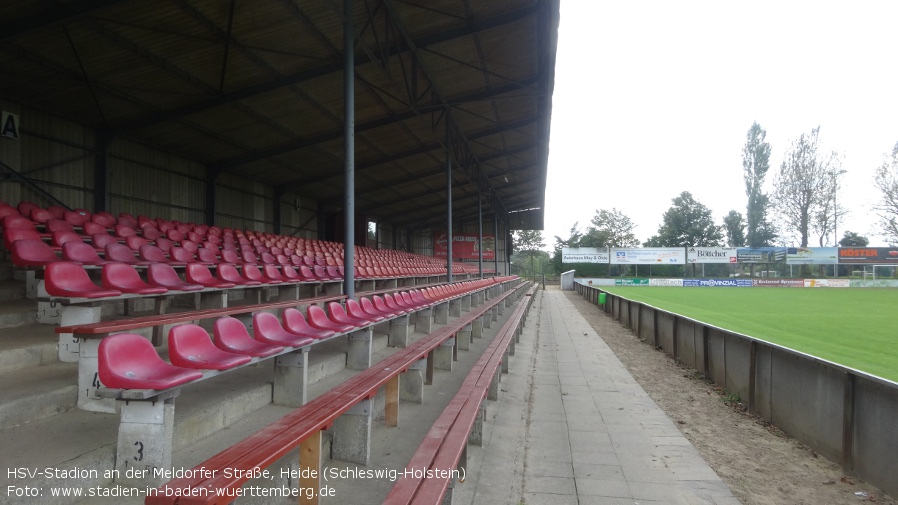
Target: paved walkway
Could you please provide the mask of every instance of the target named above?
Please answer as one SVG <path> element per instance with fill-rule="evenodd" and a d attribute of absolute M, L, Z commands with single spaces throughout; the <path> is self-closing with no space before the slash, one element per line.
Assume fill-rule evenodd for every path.
<path fill-rule="evenodd" d="M 740 503 L 667 416 L 643 390 L 609 348 L 560 291 L 541 291 L 528 321 L 509 374 L 503 376 L 501 409 L 489 403 L 484 448 L 468 448 L 469 479 L 456 487 L 456 503 L 533 505 L 598 504 L 736 504 Z"/>

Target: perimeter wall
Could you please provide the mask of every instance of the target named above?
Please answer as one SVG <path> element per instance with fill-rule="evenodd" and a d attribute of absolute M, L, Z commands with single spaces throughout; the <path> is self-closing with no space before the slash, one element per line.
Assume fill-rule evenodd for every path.
<path fill-rule="evenodd" d="M 841 464 L 846 473 L 857 475 L 894 496 L 898 496 L 898 384 L 887 380 L 745 335 L 733 332 L 656 308 L 642 302 L 627 299 L 578 280 L 573 287 L 579 294 L 630 329 L 642 340 L 702 373 L 707 378 L 733 394 L 739 394 L 750 412 L 763 418 L 826 457 Z M 598 305 L 599 293 L 606 293 L 606 304 Z"/>

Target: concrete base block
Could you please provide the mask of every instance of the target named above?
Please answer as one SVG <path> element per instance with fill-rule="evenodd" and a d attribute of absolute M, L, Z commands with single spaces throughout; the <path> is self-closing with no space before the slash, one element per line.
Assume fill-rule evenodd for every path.
<path fill-rule="evenodd" d="M 435 369 L 438 369 L 451 371 L 453 368 L 453 356 L 456 343 L 456 338 L 450 338 L 434 350 L 434 361 L 433 365 Z"/>
<path fill-rule="evenodd" d="M 497 369 L 495 374 L 490 383 L 488 390 L 487 399 L 494 401 L 498 401 L 499 389 L 501 370 Z"/>
<path fill-rule="evenodd" d="M 335 420 L 333 428 L 332 457 L 339 460 L 365 465 L 370 463 L 370 447 L 373 416 L 372 401 L 364 400 Z"/>
<path fill-rule="evenodd" d="M 155 468 L 171 469 L 173 424 L 174 416 L 174 397 L 162 402 L 126 402 L 122 405 L 118 436 L 115 467 L 119 476 L 115 479 L 117 483 L 151 486 L 157 486 L 169 479 L 153 476 Z"/>
<path fill-rule="evenodd" d="M 342 282 L 335 282 L 333 283 L 327 283 L 323 285 L 323 295 L 336 295 L 343 294 L 343 286 Z"/>
<path fill-rule="evenodd" d="M 503 355 L 501 363 L 501 372 L 504 373 L 508 373 L 509 371 L 509 352 L 507 349 L 506 351 Z"/>
<path fill-rule="evenodd" d="M 482 447 L 483 443 L 483 426 L 486 416 L 486 401 L 483 401 L 480 406 L 477 416 L 474 421 L 474 423 L 468 439 L 469 444 Z"/>
<path fill-rule="evenodd" d="M 401 401 L 422 404 L 424 399 L 424 392 L 426 363 L 426 359 L 422 359 L 414 364 L 405 372 L 400 375 L 400 384 L 399 397 Z"/>
<path fill-rule="evenodd" d="M 415 331 L 421 333 L 428 334 L 433 331 L 433 325 L 434 313 L 433 308 L 421 309 L 416 313 L 415 324 Z"/>
<path fill-rule="evenodd" d="M 472 337 L 472 325 L 468 325 L 458 332 L 456 337 L 459 349 L 467 351 L 470 350 L 470 346 L 473 340 Z"/>
<path fill-rule="evenodd" d="M 503 315 L 507 304 L 508 302 L 508 298 L 501 300 L 497 305 L 498 313 L 498 315 Z"/>
<path fill-rule="evenodd" d="M 101 339 L 85 339 L 81 341 L 78 363 L 78 397 L 77 404 L 79 409 L 92 412 L 115 413 L 117 408 L 115 399 L 98 397 L 96 393 L 99 388 L 103 387 L 99 380 L 98 371 L 98 350 Z"/>
<path fill-rule="evenodd" d="M 305 404 L 308 399 L 307 387 L 308 383 L 308 346 L 297 351 L 278 356 L 275 361 L 275 369 L 273 389 L 273 403 L 281 405 L 297 407 Z"/>
<path fill-rule="evenodd" d="M 449 312 L 449 303 L 442 303 L 434 307 L 434 324 L 448 324 Z"/>
<path fill-rule="evenodd" d="M 482 317 L 475 320 L 472 324 L 472 338 L 482 338 L 483 334 L 484 324 L 484 318 Z"/>
<path fill-rule="evenodd" d="M 460 317 L 462 310 L 462 304 L 460 299 L 454 299 L 449 301 L 449 315 L 455 317 Z"/>
<path fill-rule="evenodd" d="M 404 315 L 390 320 L 389 333 L 389 346 L 394 347 L 404 348 L 408 346 L 410 330 L 410 315 Z"/>
<path fill-rule="evenodd" d="M 469 293 L 469 295 L 466 295 L 461 298 L 461 311 L 466 312 L 470 310 L 472 305 L 472 297 Z"/>
<path fill-rule="evenodd" d="M 69 305 L 63 307 L 60 319 L 60 326 L 67 326 L 100 322 L 102 315 L 102 311 L 100 306 L 87 306 Z M 77 362 L 80 345 L 79 339 L 75 339 L 71 333 L 59 333 L 58 357 L 61 362 Z"/>
<path fill-rule="evenodd" d="M 369 327 L 349 334 L 349 344 L 347 352 L 347 368 L 358 370 L 363 370 L 371 367 L 372 353 L 373 330 Z"/>

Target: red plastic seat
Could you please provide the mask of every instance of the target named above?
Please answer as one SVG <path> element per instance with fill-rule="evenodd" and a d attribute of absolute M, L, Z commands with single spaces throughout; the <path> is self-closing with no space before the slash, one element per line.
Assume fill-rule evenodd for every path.
<path fill-rule="evenodd" d="M 236 287 L 235 283 L 220 280 L 213 276 L 206 265 L 199 263 L 191 263 L 186 266 L 185 271 L 185 277 L 188 283 L 200 284 L 206 287 L 220 289 L 226 289 Z"/>
<path fill-rule="evenodd" d="M 119 224 L 114 227 L 114 236 L 121 238 L 125 238 L 138 235 L 136 231 L 133 227 L 123 224 Z"/>
<path fill-rule="evenodd" d="M 163 263 L 150 264 L 147 270 L 148 281 L 150 285 L 163 287 L 170 290 L 187 291 L 198 291 L 204 289 L 203 284 L 190 283 L 183 281 L 171 265 Z"/>
<path fill-rule="evenodd" d="M 114 215 L 106 212 L 99 212 L 91 215 L 91 222 L 101 226 L 107 230 L 111 229 L 115 226 L 116 222 Z"/>
<path fill-rule="evenodd" d="M 162 234 L 156 227 L 149 225 L 141 227 L 141 236 L 148 240 L 153 241 L 161 237 Z"/>
<path fill-rule="evenodd" d="M 173 365 L 185 368 L 213 370 L 227 370 L 247 363 L 253 360 L 251 356 L 223 350 L 215 346 L 206 330 L 196 324 L 181 324 L 171 328 L 168 335 L 169 359 Z"/>
<path fill-rule="evenodd" d="M 108 231 L 106 227 L 92 221 L 88 221 L 82 225 L 82 233 L 85 235 L 92 235 L 100 233 L 108 234 Z"/>
<path fill-rule="evenodd" d="M 391 294 L 387 293 L 383 295 L 384 303 L 388 309 L 402 314 L 410 312 L 407 308 L 399 304 Z"/>
<path fill-rule="evenodd" d="M 123 333 L 106 337 L 100 342 L 98 361 L 99 381 L 108 388 L 125 389 L 147 389 L 160 390 L 172 388 L 202 378 L 203 373 L 197 370 L 184 369 L 165 362 L 159 356 L 149 340 L 139 335 L 130 333 Z"/>
<path fill-rule="evenodd" d="M 311 267 L 314 276 L 321 280 L 336 280 L 330 276 L 326 270 L 321 266 L 316 265 L 316 266 Z"/>
<path fill-rule="evenodd" d="M 307 322 L 314 328 L 328 330 L 332 330 L 338 333 L 345 333 L 353 330 L 357 327 L 351 324 L 339 323 L 331 320 L 322 308 L 316 305 L 310 305 L 307 310 Z"/>
<path fill-rule="evenodd" d="M 385 314 L 390 314 L 390 316 L 395 316 L 405 314 L 406 311 L 396 308 L 395 309 L 388 306 L 387 305 L 384 298 L 378 295 L 374 295 L 372 298 L 372 302 L 375 308 L 381 313 Z"/>
<path fill-rule="evenodd" d="M 179 246 L 190 252 L 196 254 L 199 247 L 196 243 L 189 240 L 182 240 Z"/>
<path fill-rule="evenodd" d="M 337 266 L 326 266 L 325 269 L 329 277 L 334 280 L 340 280 L 343 278 L 343 274 Z"/>
<path fill-rule="evenodd" d="M 237 264 L 241 262 L 235 250 L 227 249 L 221 249 L 221 259 L 223 263 Z"/>
<path fill-rule="evenodd" d="M 370 314 L 379 314 L 385 317 L 394 317 L 400 314 L 389 309 L 384 302 L 384 299 L 376 295 L 370 298 L 362 298 L 359 303 L 364 311 Z"/>
<path fill-rule="evenodd" d="M 186 249 L 181 247 L 172 247 L 169 252 L 171 260 L 177 262 L 190 263 L 199 262 L 196 258 L 193 253 Z"/>
<path fill-rule="evenodd" d="M 305 346 L 315 342 L 313 338 L 288 331 L 282 326 L 276 315 L 268 312 L 258 312 L 253 315 L 253 329 L 255 339 L 262 342 L 296 348 Z"/>
<path fill-rule="evenodd" d="M 238 285 L 251 286 L 260 285 L 262 281 L 247 279 L 240 275 L 240 274 L 234 265 L 221 263 L 216 267 L 216 274 L 219 280 L 226 282 L 230 282 Z"/>
<path fill-rule="evenodd" d="M 248 279 L 254 281 L 258 281 L 264 284 L 278 284 L 283 282 L 283 279 L 280 280 L 272 279 L 263 274 L 257 265 L 251 264 L 243 264 L 242 266 L 243 276 Z"/>
<path fill-rule="evenodd" d="M 346 301 L 346 311 L 349 316 L 358 319 L 366 320 L 370 323 L 375 323 L 384 320 L 384 316 L 375 312 L 370 313 L 364 310 L 360 302 L 354 299 L 348 298 Z M 373 310 L 373 305 L 371 307 Z"/>
<path fill-rule="evenodd" d="M 36 208 L 41 208 L 40 206 L 32 202 L 28 201 L 20 201 L 16 207 L 19 212 L 22 216 L 29 216 L 32 210 Z"/>
<path fill-rule="evenodd" d="M 154 245 L 164 252 L 169 253 L 171 248 L 174 246 L 174 243 L 170 240 L 164 237 L 160 237 L 154 240 Z"/>
<path fill-rule="evenodd" d="M 284 347 L 280 345 L 275 345 L 266 343 L 253 339 L 242 322 L 235 318 L 227 316 L 217 319 L 213 325 L 213 332 L 215 345 L 220 349 L 231 352 L 258 357 L 268 357 L 283 351 Z"/>
<path fill-rule="evenodd" d="M 7 205 L 0 205 L 0 218 L 3 218 L 7 216 L 17 216 L 22 217 L 18 210 L 14 207 Z"/>
<path fill-rule="evenodd" d="M 274 265 L 264 265 L 262 271 L 264 278 L 265 282 L 273 284 L 285 282 L 285 279 L 278 267 Z"/>
<path fill-rule="evenodd" d="M 70 223 L 63 220 L 55 219 L 51 219 L 46 222 L 46 230 L 51 233 L 57 231 L 65 231 L 74 232 L 74 226 Z"/>
<path fill-rule="evenodd" d="M 141 246 L 150 244 L 148 240 L 139 236 L 135 235 L 125 237 L 125 244 L 134 251 L 137 252 Z"/>
<path fill-rule="evenodd" d="M 366 318 L 357 318 L 349 315 L 344 308 L 343 305 L 338 302 L 331 302 L 327 304 L 327 310 L 329 318 L 336 323 L 346 324 L 358 327 L 364 327 L 369 325 L 373 322 Z"/>
<path fill-rule="evenodd" d="M 105 247 L 105 257 L 107 260 L 134 265 L 147 265 L 151 264 L 150 262 L 139 260 L 131 249 L 125 245 L 117 242 L 107 243 Z"/>
<path fill-rule="evenodd" d="M 48 220 L 56 218 L 50 211 L 40 208 L 35 208 L 31 210 L 29 218 L 36 223 L 45 224 Z"/>
<path fill-rule="evenodd" d="M 45 269 L 45 289 L 49 295 L 61 297 L 101 298 L 122 296 L 121 290 L 101 288 L 94 283 L 80 264 L 69 262 L 61 261 L 48 264 Z"/>
<path fill-rule="evenodd" d="M 78 227 L 82 227 L 86 223 L 90 221 L 91 215 L 89 212 L 83 209 L 77 209 L 73 211 L 66 211 L 64 214 L 64 220 L 74 226 Z"/>
<path fill-rule="evenodd" d="M 118 243 L 117 239 L 107 233 L 98 233 L 91 236 L 91 242 L 94 248 L 99 250 L 100 249 L 105 250 L 106 245 L 113 243 Z M 124 246 L 125 248 L 124 244 L 118 244 Z"/>
<path fill-rule="evenodd" d="M 17 213 L 3 216 L 2 221 L 2 226 L 4 231 L 6 230 L 15 228 L 20 229 L 27 229 L 36 230 L 34 222 L 27 218 Z"/>
<path fill-rule="evenodd" d="M 167 263 L 179 266 L 183 266 L 187 263 L 170 260 L 161 249 L 153 245 L 146 244 L 139 247 L 138 254 L 141 259 L 153 263 Z"/>
<path fill-rule="evenodd" d="M 136 270 L 130 265 L 124 263 L 114 262 L 103 265 L 101 277 L 103 287 L 120 290 L 125 293 L 129 293 L 145 295 L 162 294 L 168 292 L 167 288 L 159 286 L 152 286 L 143 281 Z"/>
<path fill-rule="evenodd" d="M 69 242 L 84 242 L 82 236 L 77 233 L 73 231 L 52 231 L 51 236 L 52 244 L 58 247 L 60 247 Z"/>
<path fill-rule="evenodd" d="M 127 226 L 133 229 L 138 227 L 138 220 L 133 217 L 133 215 L 126 213 L 120 213 L 116 222 L 121 225 Z"/>
<path fill-rule="evenodd" d="M 62 258 L 67 261 L 76 262 L 86 265 L 103 265 L 109 262 L 100 257 L 92 246 L 79 241 L 73 242 L 67 242 L 62 245 Z"/>
<path fill-rule="evenodd" d="M 13 242 L 21 240 L 32 240 L 43 241 L 42 239 L 43 235 L 38 232 L 33 228 L 9 228 L 3 230 L 3 238 L 4 244 L 8 250 L 11 248 Z"/>
<path fill-rule="evenodd" d="M 205 263 L 209 265 L 216 264 L 220 261 L 216 253 L 213 249 L 209 249 L 205 247 L 199 247 L 196 252 L 197 257 L 200 262 Z"/>
<path fill-rule="evenodd" d="M 314 328 L 310 326 L 301 312 L 294 308 L 288 308 L 283 311 L 282 317 L 283 325 L 286 330 L 290 332 L 298 335 L 310 337 L 318 340 L 328 338 L 336 334 L 336 330 Z"/>
<path fill-rule="evenodd" d="M 24 239 L 22 240 L 17 240 L 11 244 L 10 250 L 13 263 L 15 266 L 24 268 L 33 267 L 43 267 L 47 265 L 61 260 L 49 245 L 38 239 Z"/>

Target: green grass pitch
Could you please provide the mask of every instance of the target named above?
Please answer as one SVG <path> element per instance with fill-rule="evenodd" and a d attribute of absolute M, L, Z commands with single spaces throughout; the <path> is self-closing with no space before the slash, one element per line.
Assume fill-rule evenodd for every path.
<path fill-rule="evenodd" d="M 881 377 L 898 383 L 898 289 L 876 288 L 758 288 L 642 287 L 601 287 L 606 291 L 716 326 L 774 343 Z"/>

